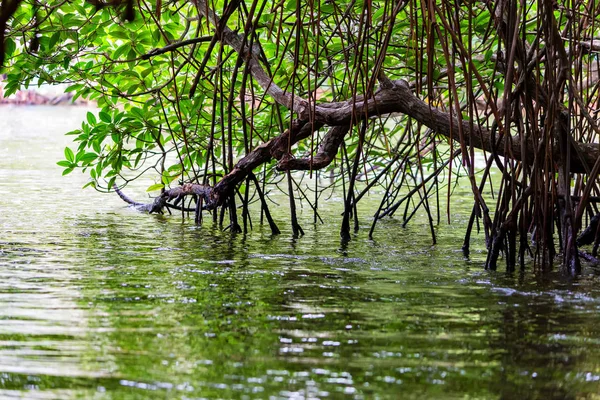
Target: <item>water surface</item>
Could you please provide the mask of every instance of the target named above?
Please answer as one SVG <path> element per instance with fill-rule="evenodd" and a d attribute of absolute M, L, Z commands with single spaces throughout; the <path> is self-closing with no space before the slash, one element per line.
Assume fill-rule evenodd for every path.
<path fill-rule="evenodd" d="M 306 236 L 294 240 L 284 206 L 273 208 L 284 234 L 274 237 L 255 220 L 253 233 L 235 235 L 212 226 L 197 227 L 178 216 L 148 216 L 126 208 L 118 197 L 81 189 L 87 177 L 77 171 L 64 178 L 57 164 L 69 139 L 61 134 L 78 126 L 88 110 L 80 108 L 4 108 L 0 109 L 0 398 L 64 399 L 75 398 L 124 399 L 277 398 L 530 399 L 598 398 L 600 387 L 600 295 L 598 274 L 591 268 L 579 279 L 567 279 L 556 273 L 543 276 L 484 271 L 480 237 L 475 238 L 473 256 L 467 261 L 459 251 L 470 197 L 458 202 L 452 214 L 453 224 L 438 227 L 439 243 L 432 247 L 427 225 L 414 223 L 403 229 L 399 221 L 389 220 L 379 225 L 374 241 L 366 238 L 370 215 L 362 212 L 363 231 L 346 246 L 339 245 L 339 202 L 328 202 L 325 224 L 313 226 L 311 214 L 301 215 Z M 143 198 L 145 183 L 127 190 L 138 199 Z"/>

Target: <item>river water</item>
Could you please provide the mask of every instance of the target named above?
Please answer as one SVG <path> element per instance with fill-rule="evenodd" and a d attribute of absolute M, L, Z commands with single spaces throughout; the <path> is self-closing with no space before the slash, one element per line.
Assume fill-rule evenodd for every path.
<path fill-rule="evenodd" d="M 63 178 L 57 163 L 70 139 L 62 133 L 77 127 L 86 116 L 84 108 L 0 107 L 0 376 L 0 398 L 55 399 L 83 398 L 114 399 L 286 398 L 443 399 L 557 399 L 600 398 L 600 278 L 597 270 L 587 269 L 583 276 L 572 280 L 557 274 L 541 275 L 483 271 L 484 252 L 477 247 L 468 261 L 459 252 L 466 218 L 460 199 L 452 214 L 453 224 L 438 227 L 439 243 L 432 247 L 427 227 L 416 222 L 403 229 L 399 221 L 389 220 L 379 226 L 374 240 L 368 240 L 366 230 L 342 248 L 339 239 L 339 202 L 329 201 L 324 225 L 311 225 L 312 215 L 302 214 L 305 236 L 293 240 L 285 206 L 273 207 L 283 235 L 272 237 L 268 228 L 255 227 L 249 235 L 232 235 L 208 224 L 200 228 L 178 216 L 151 216 L 126 208 L 116 195 L 81 189 L 87 177 L 77 171 Z M 127 189 L 139 200 L 145 195 L 142 187 Z M 370 219 L 364 212 L 361 218 L 367 229 Z"/>

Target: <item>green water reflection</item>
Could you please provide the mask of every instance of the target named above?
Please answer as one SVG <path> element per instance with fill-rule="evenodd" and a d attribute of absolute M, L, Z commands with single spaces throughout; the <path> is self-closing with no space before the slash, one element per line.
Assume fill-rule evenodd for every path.
<path fill-rule="evenodd" d="M 432 248 L 428 229 L 415 224 L 403 229 L 397 221 L 382 223 L 373 242 L 363 233 L 342 249 L 338 236 L 338 204 L 331 202 L 326 225 L 310 226 L 311 215 L 303 215 L 306 236 L 293 240 L 284 208 L 274 210 L 285 233 L 273 238 L 267 229 L 256 229 L 249 235 L 233 235 L 212 226 L 197 227 L 177 217 L 149 216 L 124 208 L 117 198 L 79 190 L 86 178 L 78 174 L 63 180 L 54 164 L 66 142 L 59 133 L 70 128 L 57 124 L 39 133 L 40 119 L 52 119 L 56 109 L 0 109 L 4 129 L 0 135 L 0 180 L 3 193 L 15 193 L 25 185 L 28 189 L 27 199 L 9 195 L 2 203 L 0 249 L 0 397 L 145 399 L 184 398 L 479 398 L 534 399 L 597 398 L 600 387 L 600 281 L 593 269 L 577 280 L 568 280 L 557 274 L 540 277 L 529 273 L 515 276 L 482 271 L 484 253 L 475 248 L 471 260 L 465 260 L 460 252 L 462 226 L 439 227 L 439 243 Z M 65 108 L 66 121 L 75 125 L 85 112 Z M 51 133 L 56 139 L 56 150 L 40 140 Z"/>

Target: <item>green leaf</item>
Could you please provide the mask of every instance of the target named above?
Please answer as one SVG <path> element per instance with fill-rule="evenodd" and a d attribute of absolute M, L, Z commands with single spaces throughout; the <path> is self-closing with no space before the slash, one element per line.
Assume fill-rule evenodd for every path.
<path fill-rule="evenodd" d="M 62 176 L 64 176 L 70 173 L 75 169 L 73 168 L 68 168 L 64 170 L 62 174 Z"/>
<path fill-rule="evenodd" d="M 164 186 L 161 182 L 160 184 L 156 184 L 152 185 L 147 188 L 146 192 L 150 192 L 162 189 L 164 188 Z"/>
<path fill-rule="evenodd" d="M 148 68 L 142 71 L 140 75 L 141 75 L 142 78 L 146 78 L 146 76 L 147 76 L 151 73 L 153 69 L 151 67 L 149 68 Z"/>
<path fill-rule="evenodd" d="M 138 165 L 143 155 L 143 154 L 141 151 L 136 157 L 134 164 L 134 168 L 138 167 Z"/>
<path fill-rule="evenodd" d="M 136 51 L 140 54 L 145 54 L 146 52 L 146 50 L 144 46 L 140 43 L 137 43 L 135 47 Z"/>
<path fill-rule="evenodd" d="M 74 153 L 69 147 L 65 147 L 64 153 L 65 155 L 66 160 L 70 161 L 72 164 L 75 160 L 75 156 Z"/>
<path fill-rule="evenodd" d="M 102 141 L 97 140 L 92 143 L 92 148 L 98 153 L 102 152 L 101 151 L 101 146 L 100 148 L 101 142 Z"/>
<path fill-rule="evenodd" d="M 49 41 L 48 46 L 50 49 L 54 48 L 60 39 L 61 35 L 61 33 L 62 32 L 58 31 L 51 36 Z"/>
<path fill-rule="evenodd" d="M 167 169 L 168 172 L 175 173 L 175 172 L 178 173 L 182 170 L 182 165 L 178 163 L 171 166 Z"/>
<path fill-rule="evenodd" d="M 58 162 L 57 161 L 57 165 L 61 166 L 62 167 L 69 168 L 73 166 L 73 163 L 69 161 L 63 160 Z"/>
<path fill-rule="evenodd" d="M 11 38 L 7 38 L 5 41 L 4 46 L 5 44 L 5 55 L 7 58 L 13 55 L 13 54 L 16 49 L 16 45 L 13 39 Z"/>
<path fill-rule="evenodd" d="M 110 32 L 110 36 L 120 39 L 125 39 L 125 40 L 129 39 L 129 37 L 128 33 L 124 31 L 119 28 L 115 29 Z"/>
<path fill-rule="evenodd" d="M 103 111 L 102 110 L 99 114 L 99 116 L 100 120 L 106 123 L 111 123 L 111 116 L 107 113 Z"/>
<path fill-rule="evenodd" d="M 83 87 L 83 84 L 75 84 L 66 88 L 64 92 L 66 93 L 74 91 L 77 91 Z"/>
<path fill-rule="evenodd" d="M 120 57 L 131 49 L 131 45 L 128 43 L 126 43 L 117 48 L 113 54 L 112 53 L 112 58 L 116 60 L 120 58 Z"/>
<path fill-rule="evenodd" d="M 8 97 L 16 92 L 19 88 L 19 86 L 17 82 L 9 82 L 4 88 L 4 97 Z"/>
<path fill-rule="evenodd" d="M 130 69 L 132 69 L 134 68 L 136 64 L 135 59 L 137 56 L 134 50 L 132 49 L 130 49 L 128 53 L 127 59 L 129 60 L 128 65 Z"/>
<path fill-rule="evenodd" d="M 296 9 L 297 4 L 296 0 L 288 0 L 288 1 L 285 8 L 287 12 L 288 11 L 295 11 Z"/>
<path fill-rule="evenodd" d="M 158 42 L 160 41 L 162 37 L 161 32 L 159 29 L 155 29 L 152 33 L 152 38 L 153 36 L 154 41 Z"/>
<path fill-rule="evenodd" d="M 92 112 L 88 112 L 86 116 L 86 118 L 89 124 L 92 125 L 96 125 L 97 121 L 93 113 Z"/>

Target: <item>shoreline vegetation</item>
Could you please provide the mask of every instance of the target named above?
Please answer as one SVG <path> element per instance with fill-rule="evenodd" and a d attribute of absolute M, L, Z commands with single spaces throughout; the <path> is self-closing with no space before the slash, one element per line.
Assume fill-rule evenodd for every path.
<path fill-rule="evenodd" d="M 44 85 L 38 88 L 32 89 L 17 90 L 15 93 L 5 97 L 4 91 L 6 76 L 1 74 L 0 79 L 0 105 L 20 105 L 24 106 L 41 105 L 51 105 L 55 106 L 62 105 L 66 105 L 83 106 L 96 104 L 95 102 L 79 98 L 73 101 L 74 92 L 65 93 L 63 90 L 64 85 L 54 86 Z"/>
<path fill-rule="evenodd" d="M 437 244 L 437 228 L 444 219 L 451 220 L 451 200 L 460 177 L 467 176 L 473 204 L 461 248 L 468 257 L 473 234 L 482 231 L 487 251 L 486 269 L 496 270 L 498 262 L 505 261 L 507 273 L 532 263 L 535 270 L 550 271 L 556 263 L 571 276 L 582 274 L 579 245 L 593 244 L 592 258 L 596 259 L 600 246 L 600 229 L 592 229 L 588 240 L 580 241 L 580 233 L 600 211 L 600 142 L 598 60 L 600 36 L 600 10 L 593 1 L 570 4 L 546 1 L 461 3 L 444 1 L 422 3 L 401 1 L 281 2 L 251 1 L 136 2 L 132 0 L 65 2 L 10 0 L 0 6 L 0 65 L 8 71 L 4 94 L 47 84 L 95 102 L 99 110 L 89 111 L 80 128 L 69 132 L 74 144 L 64 149 L 63 176 L 79 169 L 90 174 L 87 186 L 107 193 L 148 175 L 153 182 L 145 191 L 159 194 L 150 205 L 129 201 L 146 212 L 191 211 L 198 226 L 208 217 L 231 232 L 247 233 L 255 220 L 267 218 L 274 235 L 280 230 L 267 216 L 271 191 L 288 192 L 289 221 L 295 238 L 304 234 L 295 211 L 308 203 L 315 223 L 322 220 L 318 207 L 339 187 L 343 204 L 339 233 L 343 245 L 354 238 L 363 223 L 357 205 L 369 193 L 381 195 L 377 208 L 373 208 L 368 237 L 372 239 L 377 224 L 385 218 L 399 217 L 405 227 L 418 212 L 427 215 L 431 244 Z M 26 104 L 65 101 L 29 96 L 18 100 Z M 313 176 L 323 173 L 332 177 L 330 185 L 321 185 Z M 250 205 L 258 201 L 262 207 L 255 217 L 250 216 Z M 485 166 L 476 166 L 477 149 L 484 152 Z M 491 176 L 495 170 L 501 174 L 495 183 Z M 359 188 L 363 175 L 370 183 Z"/>

